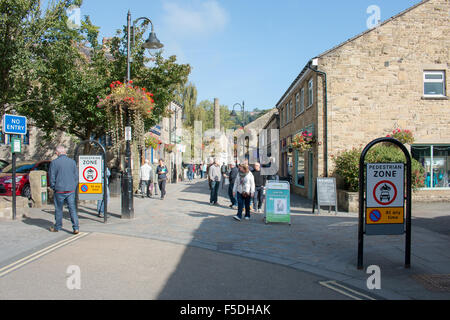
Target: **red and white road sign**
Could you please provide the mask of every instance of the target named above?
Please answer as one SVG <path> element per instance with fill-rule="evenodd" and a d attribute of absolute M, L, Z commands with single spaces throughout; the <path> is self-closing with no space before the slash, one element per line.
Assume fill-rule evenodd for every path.
<path fill-rule="evenodd" d="M 366 192 L 367 206 L 368 208 L 387 207 L 403 207 L 404 203 L 404 164 L 400 163 L 378 163 L 376 164 L 367 164 L 367 185 Z"/>
<path fill-rule="evenodd" d="M 79 183 L 82 184 L 98 183 L 102 183 L 102 156 L 79 156 Z"/>

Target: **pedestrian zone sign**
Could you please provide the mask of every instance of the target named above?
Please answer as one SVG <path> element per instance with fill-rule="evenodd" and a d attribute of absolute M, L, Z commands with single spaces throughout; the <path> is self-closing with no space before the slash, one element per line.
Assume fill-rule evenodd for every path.
<path fill-rule="evenodd" d="M 102 156 L 92 156 L 81 155 L 79 158 L 79 185 L 78 189 L 79 195 L 81 200 L 102 200 L 103 188 L 103 163 Z"/>
<path fill-rule="evenodd" d="M 376 234 L 380 233 L 371 233 L 370 226 L 379 225 L 388 225 L 390 235 L 396 227 L 393 225 L 399 225 L 396 233 L 404 233 L 404 163 L 375 163 L 373 164 L 367 164 L 366 177 L 366 233 Z"/>

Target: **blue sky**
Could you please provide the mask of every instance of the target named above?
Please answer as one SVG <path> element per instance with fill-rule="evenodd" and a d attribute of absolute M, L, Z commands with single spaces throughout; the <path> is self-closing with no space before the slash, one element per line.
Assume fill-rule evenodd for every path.
<path fill-rule="evenodd" d="M 219 98 L 221 104 L 231 106 L 235 103 L 245 101 L 246 110 L 272 108 L 301 70 L 309 59 L 330 48 L 367 29 L 367 21 L 371 15 L 366 9 L 373 4 L 379 7 L 382 21 L 421 1 L 419 0 L 323 0 L 319 1 L 291 0 L 136 0 L 129 1 L 117 0 L 84 0 L 80 15 L 89 15 L 93 23 L 101 27 L 101 36 L 113 36 L 116 30 L 126 24 L 126 13 L 131 10 L 133 20 L 142 16 L 150 18 L 153 22 L 157 36 L 164 45 L 164 56 L 177 55 L 179 62 L 188 63 L 193 67 L 190 79 L 198 88 L 198 101 Z"/>

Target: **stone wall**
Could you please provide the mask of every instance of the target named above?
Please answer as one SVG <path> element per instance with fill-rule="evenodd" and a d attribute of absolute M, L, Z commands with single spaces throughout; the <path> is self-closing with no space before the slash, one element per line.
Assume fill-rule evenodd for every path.
<path fill-rule="evenodd" d="M 327 73 L 328 78 L 329 152 L 334 155 L 343 150 L 364 145 L 378 137 L 384 137 L 395 127 L 413 130 L 416 144 L 443 143 L 450 143 L 450 101 L 446 99 L 429 99 L 423 97 L 423 70 L 444 70 L 446 74 L 446 89 L 449 85 L 450 49 L 450 25 L 449 20 L 450 2 L 446 0 L 430 0 L 345 44 L 319 57 L 319 69 Z"/>

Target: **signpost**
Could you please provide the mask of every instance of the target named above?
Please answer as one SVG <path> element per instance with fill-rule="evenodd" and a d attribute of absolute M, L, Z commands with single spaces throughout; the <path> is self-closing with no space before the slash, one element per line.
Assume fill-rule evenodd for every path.
<path fill-rule="evenodd" d="M 392 163 L 384 164 L 379 163 L 375 164 L 366 164 L 366 208 L 365 235 L 400 235 L 405 232 L 404 223 L 404 164 L 400 163 Z"/>
<path fill-rule="evenodd" d="M 320 215 L 320 206 L 329 206 L 329 212 L 331 211 L 331 207 L 335 207 L 335 215 L 338 211 L 337 204 L 337 199 L 336 178 L 317 178 L 317 180 L 313 204 L 313 208 L 312 213 L 316 212 L 315 211 L 315 205 L 317 201 L 317 208 Z"/>
<path fill-rule="evenodd" d="M 80 155 L 78 160 L 79 168 L 79 187 L 78 192 L 80 200 L 102 200 L 103 196 L 103 190 L 102 177 L 103 165 L 102 156 L 92 155 Z"/>
<path fill-rule="evenodd" d="M 369 143 L 364 149 L 360 157 L 359 170 L 359 216 L 358 239 L 358 260 L 357 265 L 358 269 L 363 269 L 363 251 L 364 235 L 401 235 L 405 234 L 405 268 L 410 268 L 411 250 L 411 160 L 409 152 L 403 144 L 397 140 L 392 138 L 379 138 Z M 368 151 L 376 144 L 388 142 L 397 145 L 403 152 L 406 158 L 406 178 L 405 175 L 405 165 L 402 163 L 371 163 L 365 164 L 365 157 Z"/>
<path fill-rule="evenodd" d="M 21 147 L 21 135 L 26 135 L 27 131 L 27 118 L 23 116 L 4 114 L 2 120 L 2 130 L 4 134 L 15 135 L 11 139 L 12 166 L 12 206 L 13 220 L 17 219 L 16 218 L 16 154 L 22 152 Z"/>
<path fill-rule="evenodd" d="M 78 160 L 79 178 L 79 183 L 77 191 L 77 200 L 98 200 L 103 201 L 104 215 L 104 223 L 106 223 L 108 214 L 107 207 L 107 178 L 106 157 L 106 152 L 104 147 L 98 141 L 92 140 L 81 141 L 75 149 L 75 156 L 74 158 Z M 102 155 L 78 155 L 78 150 L 80 146 L 88 143 L 91 144 L 96 144 L 102 151 Z"/>
<path fill-rule="evenodd" d="M 290 209 L 290 183 L 286 181 L 279 181 L 275 182 L 269 181 L 266 186 L 266 200 L 264 206 L 265 211 L 265 215 L 264 220 L 266 224 L 270 222 L 276 222 L 289 223 L 291 226 Z"/>

